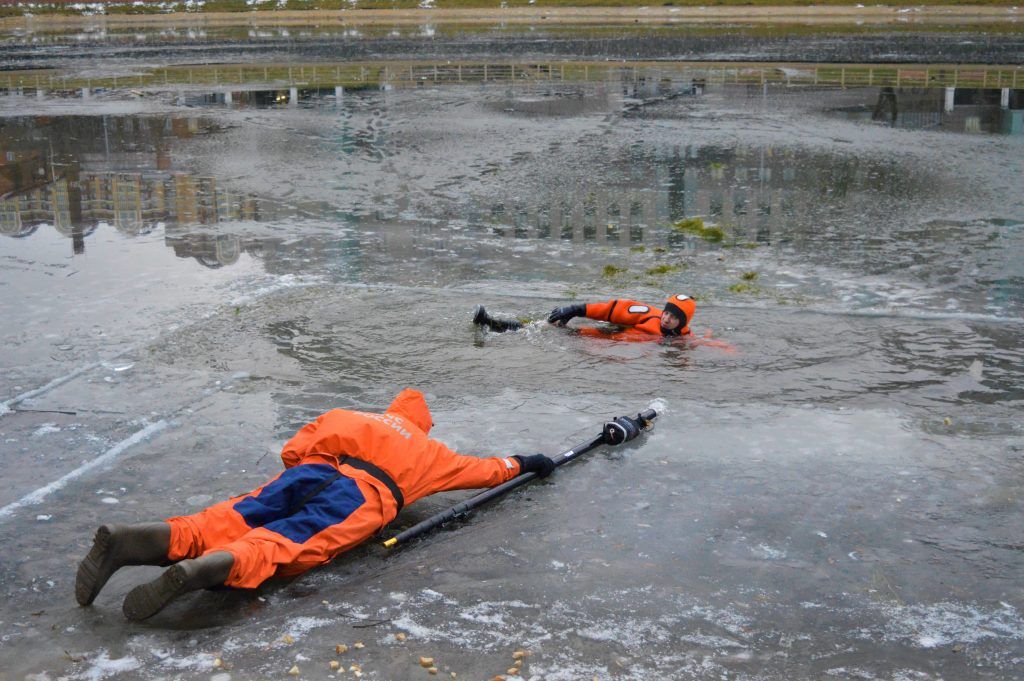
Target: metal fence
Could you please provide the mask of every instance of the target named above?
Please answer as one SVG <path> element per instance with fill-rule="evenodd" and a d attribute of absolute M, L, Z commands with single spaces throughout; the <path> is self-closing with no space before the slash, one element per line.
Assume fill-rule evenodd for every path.
<path fill-rule="evenodd" d="M 0 88 L 54 91 L 105 88 L 120 89 L 195 86 L 249 89 L 280 87 L 311 88 L 377 86 L 407 87 L 461 83 L 561 81 L 620 81 L 654 77 L 711 84 L 781 84 L 791 86 L 874 87 L 900 87 L 1024 88 L 1024 67 L 1000 65 L 909 65 L 705 63 L 701 62 L 620 62 L 612 64 L 584 62 L 510 63 L 494 62 L 428 63 L 418 62 L 392 62 L 187 66 L 160 67 L 135 74 L 97 78 L 69 75 L 54 71 L 10 71 L 0 74 Z"/>

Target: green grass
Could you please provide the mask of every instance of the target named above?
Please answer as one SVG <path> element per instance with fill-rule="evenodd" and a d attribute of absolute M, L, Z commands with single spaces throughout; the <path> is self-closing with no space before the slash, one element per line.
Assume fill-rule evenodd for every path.
<path fill-rule="evenodd" d="M 145 15 L 169 13 L 175 11 L 183 11 L 176 6 L 173 8 L 166 8 L 154 5 L 147 5 L 137 6 L 133 4 L 125 5 L 110 5 L 105 8 L 106 15 Z"/>
<path fill-rule="evenodd" d="M 351 8 L 353 6 L 346 0 L 287 0 L 284 10 L 327 10 L 331 11 Z"/>
<path fill-rule="evenodd" d="M 605 265 L 602 271 L 602 276 L 609 278 L 613 278 L 627 271 L 627 268 L 624 268 L 609 264 Z"/>
<path fill-rule="evenodd" d="M 673 224 L 673 229 L 678 231 L 697 236 L 711 243 L 719 243 L 723 240 L 725 235 L 723 230 L 716 226 L 706 226 L 702 218 L 697 217 L 680 220 Z"/>
<path fill-rule="evenodd" d="M 734 293 L 756 293 L 760 291 L 759 287 L 754 286 L 748 283 L 737 283 L 729 286 L 729 290 Z"/>
<path fill-rule="evenodd" d="M 207 0 L 201 11 L 204 12 L 245 12 L 253 9 L 243 0 Z"/>
<path fill-rule="evenodd" d="M 663 275 L 681 270 L 683 266 L 679 264 L 663 264 L 651 268 L 646 271 L 646 275 L 657 276 Z"/>

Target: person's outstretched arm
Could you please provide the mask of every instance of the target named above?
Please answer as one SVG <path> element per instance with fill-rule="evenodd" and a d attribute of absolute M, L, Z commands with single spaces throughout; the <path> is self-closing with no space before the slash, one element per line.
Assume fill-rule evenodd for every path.
<path fill-rule="evenodd" d="M 430 445 L 432 450 L 433 462 L 430 468 L 430 493 L 450 490 L 483 488 L 496 486 L 520 474 L 520 463 L 513 457 L 480 457 L 459 454 L 451 450 L 439 441 L 431 440 Z"/>
<path fill-rule="evenodd" d="M 621 325 L 634 326 L 642 323 L 661 314 L 661 310 L 637 301 L 626 299 L 613 299 L 604 302 L 585 304 L 576 304 L 557 308 L 549 315 L 548 322 L 560 326 L 564 325 L 573 318 L 580 316 L 599 321 L 603 321 Z"/>
<path fill-rule="evenodd" d="M 436 492 L 465 489 L 491 488 L 526 472 L 535 472 L 543 478 L 555 469 L 554 461 L 542 454 L 501 457 L 480 457 L 458 454 L 436 440 L 431 440 L 433 462 L 430 468 L 430 479 L 424 482 L 424 487 L 415 498 Z"/>

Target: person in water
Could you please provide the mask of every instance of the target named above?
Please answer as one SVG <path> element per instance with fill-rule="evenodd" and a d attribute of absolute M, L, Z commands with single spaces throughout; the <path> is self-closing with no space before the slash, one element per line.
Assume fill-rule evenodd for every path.
<path fill-rule="evenodd" d="M 382 530 L 405 505 L 439 491 L 493 487 L 528 471 L 544 478 L 556 468 L 553 460 L 542 454 L 483 458 L 458 454 L 428 435 L 434 422 L 421 392 L 405 388 L 383 414 L 333 409 L 302 428 L 283 448 L 281 455 L 285 470 L 254 491 L 216 504 L 194 514 L 170 518 L 161 522 L 102 526 L 97 530 L 92 548 L 78 568 L 75 591 L 79 605 L 90 605 L 115 571 L 126 565 L 172 565 L 158 577 L 129 591 L 123 603 L 123 613 L 129 620 L 146 620 L 185 592 L 221 585 L 253 589 L 270 577 L 296 575 L 327 562 Z"/>
<path fill-rule="evenodd" d="M 547 322 L 556 326 L 565 326 L 574 318 L 581 317 L 625 327 L 621 332 L 609 334 L 598 328 L 584 327 L 579 329 L 580 334 L 631 340 L 653 340 L 691 336 L 690 324 L 696 309 L 696 302 L 685 294 L 676 294 L 669 297 L 662 309 L 638 301 L 626 299 L 614 299 L 603 302 L 562 306 L 553 310 L 548 317 Z M 481 305 L 475 311 L 473 322 L 498 333 L 522 328 L 523 323 L 515 320 L 504 320 L 491 317 Z"/>

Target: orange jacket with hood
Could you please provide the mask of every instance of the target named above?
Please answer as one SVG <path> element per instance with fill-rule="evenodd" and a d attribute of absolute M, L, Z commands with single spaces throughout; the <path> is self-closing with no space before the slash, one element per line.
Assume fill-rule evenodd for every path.
<path fill-rule="evenodd" d="M 302 428 L 283 448 L 281 455 L 286 469 L 301 463 L 326 463 L 334 466 L 346 476 L 367 482 L 377 489 L 384 504 L 384 525 L 398 515 L 398 504 L 388 486 L 366 471 L 344 463 L 345 455 L 370 463 L 386 473 L 399 488 L 406 505 L 432 493 L 450 490 L 493 487 L 518 475 L 520 468 L 518 461 L 510 457 L 483 458 L 458 454 L 428 435 L 433 424 L 430 412 L 421 392 L 407 388 L 402 390 L 383 414 L 336 409 L 327 412 Z"/>

